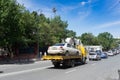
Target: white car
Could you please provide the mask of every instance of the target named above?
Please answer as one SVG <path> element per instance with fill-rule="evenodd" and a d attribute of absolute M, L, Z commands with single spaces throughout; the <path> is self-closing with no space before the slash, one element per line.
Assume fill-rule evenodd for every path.
<path fill-rule="evenodd" d="M 112 50 L 109 50 L 107 53 L 108 56 L 114 56 L 114 52 L 113 54 Z"/>
<path fill-rule="evenodd" d="M 101 54 L 95 51 L 96 52 L 89 52 L 89 60 L 101 60 Z"/>
<path fill-rule="evenodd" d="M 48 50 L 48 54 L 55 54 L 68 56 L 69 55 L 80 55 L 80 51 L 72 46 L 71 44 L 65 43 L 58 43 L 54 45 L 49 47 Z"/>

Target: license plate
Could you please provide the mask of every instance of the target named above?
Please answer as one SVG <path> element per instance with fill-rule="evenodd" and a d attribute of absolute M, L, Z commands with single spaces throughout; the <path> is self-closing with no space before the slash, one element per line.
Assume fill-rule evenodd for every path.
<path fill-rule="evenodd" d="M 52 50 L 57 50 L 57 48 L 56 47 L 52 47 Z"/>
<path fill-rule="evenodd" d="M 90 58 L 94 58 L 94 56 L 90 56 Z"/>

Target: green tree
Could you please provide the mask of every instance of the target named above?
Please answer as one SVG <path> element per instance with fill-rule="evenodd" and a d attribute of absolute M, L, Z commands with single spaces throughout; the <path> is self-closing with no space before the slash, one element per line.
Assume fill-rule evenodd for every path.
<path fill-rule="evenodd" d="M 61 40 L 62 39 L 66 37 L 66 29 L 68 25 L 66 21 L 62 21 L 60 16 L 55 16 L 54 18 L 50 20 L 50 24 L 51 30 L 50 31 L 52 32 L 50 32 L 54 37 L 54 44 L 56 42 L 60 42 Z"/>
<path fill-rule="evenodd" d="M 38 34 L 36 33 L 38 29 L 38 25 L 37 20 L 35 14 L 31 14 L 28 10 L 24 10 L 26 9 L 15 1 L 17 0 L 10 0 L 4 1 L 6 0 L 0 0 L 0 21 L 1 19 L 0 26 L 0 46 L 5 48 L 10 52 L 8 53 L 13 54 L 14 51 L 13 50 L 14 47 L 17 46 L 18 46 L 30 43 L 31 42 L 36 42 L 37 40 Z"/>
<path fill-rule="evenodd" d="M 76 32 L 75 32 L 72 30 L 66 30 L 66 36 L 69 37 L 76 37 Z"/>
<path fill-rule="evenodd" d="M 0 46 L 5 47 L 8 49 L 9 53 L 12 53 L 12 49 L 13 45 L 17 44 L 21 39 L 22 35 L 24 31 L 24 28 L 19 25 L 20 18 L 21 16 L 21 12 L 22 6 L 21 6 L 18 4 L 17 4 L 15 0 L 10 0 L 4 1 L 6 0 L 0 0 L 0 21 L 1 19 L 0 26 L 0 34 L 1 38 L 0 39 Z"/>
<path fill-rule="evenodd" d="M 99 44 L 103 46 L 104 50 L 108 50 L 111 49 L 114 42 L 114 38 L 113 38 L 112 34 L 111 34 L 107 32 L 102 32 L 104 33 L 100 33 L 98 36 Z"/>
<path fill-rule="evenodd" d="M 25 10 L 24 11 L 21 16 L 20 19 L 19 23 L 20 27 L 23 27 L 24 28 L 24 32 L 22 36 L 23 36 L 23 40 L 20 41 L 24 41 L 22 42 L 26 44 L 32 42 L 37 42 L 38 40 L 38 36 L 39 38 L 38 31 L 39 33 L 37 18 L 36 20 L 37 12 L 36 14 L 34 13 L 31 14 L 29 11 Z"/>
<path fill-rule="evenodd" d="M 40 30 L 39 33 L 39 37 L 40 35 L 39 39 L 40 45 L 41 47 L 50 43 L 52 43 L 51 38 L 52 40 L 52 36 L 50 32 L 51 32 L 50 23 L 50 22 L 49 18 L 46 18 L 44 14 L 41 13 L 39 16 L 40 23 L 39 21 L 38 25 Z"/>
<path fill-rule="evenodd" d="M 93 45 L 94 43 L 94 38 L 95 38 L 93 34 L 91 33 L 83 33 L 80 38 L 81 38 L 82 43 L 85 45 Z"/>
<path fill-rule="evenodd" d="M 115 48 L 119 47 L 120 41 L 120 39 L 116 38 L 114 38 L 112 45 L 111 43 L 111 48 Z"/>
<path fill-rule="evenodd" d="M 4 1 L 6 0 L 0 0 L 0 21 L 1 19 L 0 26 L 0 47 L 6 47 L 9 51 L 9 53 L 13 53 L 13 52 L 12 48 L 16 46 L 25 45 L 29 44 L 30 43 L 35 43 L 37 42 L 41 45 L 39 46 L 43 46 L 50 43 L 51 44 L 55 44 L 53 43 L 60 42 L 62 38 L 63 39 L 69 36 L 74 36 L 77 34 L 71 30 L 68 30 L 67 27 L 68 26 L 67 21 L 63 21 L 60 16 L 54 16 L 54 18 L 49 18 L 45 17 L 45 15 L 41 13 L 42 14 L 39 14 L 35 11 L 34 10 L 31 14 L 28 10 L 26 10 L 24 6 L 22 6 L 15 1 L 17 0 L 10 0 Z M 53 12 L 56 13 L 56 9 L 54 8 L 53 7 Z"/>

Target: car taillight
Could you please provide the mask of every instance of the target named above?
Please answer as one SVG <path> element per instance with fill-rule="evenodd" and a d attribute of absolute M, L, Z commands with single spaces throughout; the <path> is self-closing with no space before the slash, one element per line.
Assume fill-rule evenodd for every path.
<path fill-rule="evenodd" d="M 64 50 L 62 46 L 59 47 L 61 48 L 59 49 Z"/>

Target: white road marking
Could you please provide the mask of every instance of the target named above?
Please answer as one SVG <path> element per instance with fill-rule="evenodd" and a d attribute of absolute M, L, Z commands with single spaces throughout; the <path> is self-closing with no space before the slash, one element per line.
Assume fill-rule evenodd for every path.
<path fill-rule="evenodd" d="M 4 67 L 3 66 L 2 70 L 5 69 L 9 69 Z"/>
<path fill-rule="evenodd" d="M 93 66 L 97 64 L 95 63 L 94 63 L 90 65 L 92 65 Z"/>
<path fill-rule="evenodd" d="M 38 62 L 39 64 L 51 62 L 48 60 L 46 61 L 38 61 L 34 62 L 37 64 Z"/>
<path fill-rule="evenodd" d="M 15 72 L 7 73 L 0 74 L 0 78 L 7 76 L 10 76 L 19 74 L 26 73 L 34 71 L 42 70 L 49 67 L 54 67 L 52 66 L 48 66 L 39 68 L 31 69 L 20 71 Z"/>
<path fill-rule="evenodd" d="M 66 74 L 76 71 L 76 69 L 75 69 L 65 72 Z"/>

